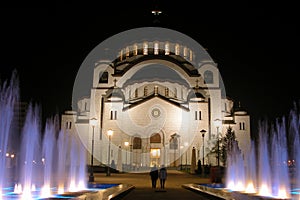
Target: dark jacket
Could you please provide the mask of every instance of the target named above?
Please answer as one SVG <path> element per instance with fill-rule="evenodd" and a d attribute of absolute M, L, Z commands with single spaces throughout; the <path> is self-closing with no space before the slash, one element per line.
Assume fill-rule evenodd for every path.
<path fill-rule="evenodd" d="M 166 179 L 167 177 L 167 171 L 165 167 L 164 167 L 160 169 L 159 174 L 159 178 L 162 179 Z"/>
<path fill-rule="evenodd" d="M 158 179 L 158 169 L 156 168 L 152 168 L 150 172 L 151 179 Z"/>

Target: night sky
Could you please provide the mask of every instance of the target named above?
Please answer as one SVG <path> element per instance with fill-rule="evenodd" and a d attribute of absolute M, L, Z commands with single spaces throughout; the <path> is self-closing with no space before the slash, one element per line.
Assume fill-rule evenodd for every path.
<path fill-rule="evenodd" d="M 88 1 L 79 3 L 67 2 L 50 5 L 33 5 L 17 4 L 0 7 L 0 23 L 1 27 L 0 46 L 1 50 L 0 75 L 2 82 L 10 77 L 12 71 L 16 69 L 19 75 L 22 100 L 37 103 L 41 106 L 44 119 L 71 108 L 72 93 L 73 85 L 78 69 L 89 52 L 104 40 L 120 32 L 139 27 L 155 26 L 173 29 L 189 36 L 203 46 L 218 65 L 225 85 L 227 95 L 242 105 L 251 114 L 254 125 L 259 119 L 267 117 L 271 119 L 285 115 L 291 108 L 294 102 L 298 102 L 300 97 L 299 80 L 299 23 L 296 4 L 288 1 L 277 2 L 271 1 L 219 1 L 195 1 L 189 0 L 181 1 L 108 1 L 102 4 Z M 159 22 L 155 22 L 155 18 L 150 12 L 156 7 L 164 12 L 159 17 Z"/>

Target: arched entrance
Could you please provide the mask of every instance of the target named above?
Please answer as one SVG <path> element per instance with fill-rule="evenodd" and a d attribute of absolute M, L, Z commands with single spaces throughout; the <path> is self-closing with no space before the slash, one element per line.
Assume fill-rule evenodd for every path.
<path fill-rule="evenodd" d="M 161 137 L 159 133 L 155 133 L 151 135 L 150 140 L 150 166 L 160 166 L 161 160 L 161 154 L 162 142 Z"/>

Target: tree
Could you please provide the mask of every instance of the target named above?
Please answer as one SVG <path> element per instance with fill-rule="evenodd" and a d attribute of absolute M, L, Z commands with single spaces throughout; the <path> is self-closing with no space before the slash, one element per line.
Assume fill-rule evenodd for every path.
<path fill-rule="evenodd" d="M 230 126 L 229 126 L 225 135 L 222 139 L 221 144 L 222 144 L 221 147 L 220 153 L 221 157 L 220 158 L 224 165 L 225 166 L 226 166 L 227 154 L 228 152 L 232 151 L 232 150 L 234 143 L 237 143 L 236 137 L 234 132 Z"/>
<path fill-rule="evenodd" d="M 228 152 L 232 151 L 232 149 L 234 145 L 234 143 L 237 143 L 238 146 L 238 140 L 237 142 L 235 134 L 234 132 L 232 128 L 232 127 L 229 126 L 225 135 L 223 138 L 219 138 L 219 153 L 218 150 L 218 142 L 217 140 L 215 144 L 210 153 L 211 154 L 215 154 L 217 159 L 218 159 L 218 155 L 220 155 L 220 162 L 223 163 L 223 166 L 226 166 L 227 154 Z"/>

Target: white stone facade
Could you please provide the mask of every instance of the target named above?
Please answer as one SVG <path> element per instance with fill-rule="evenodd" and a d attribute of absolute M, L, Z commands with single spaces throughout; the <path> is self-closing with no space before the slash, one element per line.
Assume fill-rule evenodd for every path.
<path fill-rule="evenodd" d="M 226 128 L 230 125 L 236 133 L 242 152 L 247 152 L 250 146 L 250 116 L 243 110 L 235 112 L 233 108 L 233 100 L 224 97 L 218 67 L 213 61 L 194 62 L 194 53 L 191 49 L 175 43 L 155 41 L 141 44 L 133 44 L 120 50 L 118 58 L 113 61 L 101 60 L 95 64 L 93 78 L 93 85 L 91 89 L 91 96 L 82 98 L 78 103 L 78 111 L 68 111 L 62 115 L 62 127 L 78 134 L 90 154 L 94 139 L 94 164 L 106 163 L 113 160 L 118 168 L 142 170 L 154 165 L 164 165 L 169 166 L 190 165 L 192 148 L 196 149 L 197 160 L 205 158 L 205 164 L 216 165 L 216 159 L 207 156 L 216 143 L 218 129 L 222 137 L 226 132 Z M 97 119 L 97 124 L 92 126 L 90 122 L 92 118 Z M 217 128 L 216 119 L 220 119 L 223 123 Z M 110 143 L 108 133 L 109 129 L 113 131 Z M 202 137 L 201 130 L 206 130 L 204 137 Z M 129 142 L 127 147 L 125 142 Z"/>

